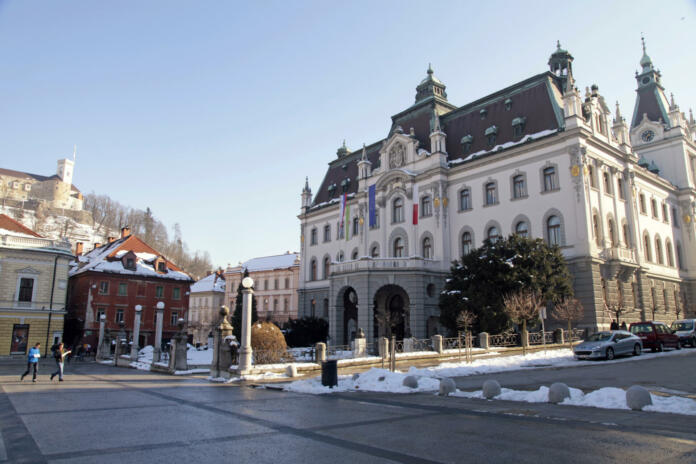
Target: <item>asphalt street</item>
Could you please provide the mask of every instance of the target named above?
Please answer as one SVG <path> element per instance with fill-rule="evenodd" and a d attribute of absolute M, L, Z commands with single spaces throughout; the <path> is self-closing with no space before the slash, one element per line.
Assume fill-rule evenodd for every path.
<path fill-rule="evenodd" d="M 0 368 L 0 462 L 131 463 L 225 462 L 256 463 L 357 463 L 400 462 L 409 463 L 510 462 L 523 463 L 696 462 L 696 417 L 692 416 L 501 401 L 489 401 L 420 394 L 409 395 L 352 393 L 312 396 L 245 386 L 212 384 L 200 377 L 176 377 L 88 363 L 68 365 L 64 382 L 48 382 L 49 365 L 43 367 L 38 383 L 18 382 L 24 365 L 2 362 Z M 495 375 L 504 386 L 533 389 L 560 380 L 586 389 L 640 383 L 693 393 L 696 350 L 676 356 L 562 369 L 544 369 Z M 486 376 L 456 379 L 460 387 L 479 388 Z"/>

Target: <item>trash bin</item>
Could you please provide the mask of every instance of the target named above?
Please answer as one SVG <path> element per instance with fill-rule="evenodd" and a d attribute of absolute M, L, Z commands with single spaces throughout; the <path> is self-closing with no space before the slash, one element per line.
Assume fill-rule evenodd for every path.
<path fill-rule="evenodd" d="M 330 387 L 336 386 L 338 385 L 337 370 L 337 360 L 329 360 L 322 362 L 322 385 Z"/>

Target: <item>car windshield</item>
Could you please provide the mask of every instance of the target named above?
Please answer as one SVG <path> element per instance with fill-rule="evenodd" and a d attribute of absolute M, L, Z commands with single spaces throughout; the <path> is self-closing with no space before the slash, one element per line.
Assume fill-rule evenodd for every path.
<path fill-rule="evenodd" d="M 630 327 L 630 331 L 635 334 L 638 333 L 652 333 L 653 331 L 652 326 L 649 324 L 635 324 Z"/>
<path fill-rule="evenodd" d="M 600 332 L 590 336 L 587 340 L 588 341 L 594 342 L 599 341 L 606 341 L 610 340 L 612 336 L 612 332 Z"/>
<path fill-rule="evenodd" d="M 678 321 L 672 323 L 671 328 L 672 330 L 679 331 L 692 330 L 693 328 L 693 322 L 691 321 Z"/>

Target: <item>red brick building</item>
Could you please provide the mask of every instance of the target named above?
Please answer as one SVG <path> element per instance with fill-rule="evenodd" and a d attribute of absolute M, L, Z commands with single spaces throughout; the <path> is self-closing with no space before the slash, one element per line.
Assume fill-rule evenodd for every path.
<path fill-rule="evenodd" d="M 97 347 L 100 315 L 106 314 L 106 327 L 113 333 L 117 332 L 121 321 L 125 322 L 125 330 L 130 338 L 132 334 L 136 304 L 142 306 L 139 346 L 152 345 L 155 337 L 156 303 L 163 302 L 165 306 L 162 341 L 166 343 L 177 331 L 176 323 L 179 318 L 187 318 L 190 285 L 193 279 L 161 254 L 124 228 L 119 239 L 95 248 L 83 255 L 79 243 L 76 252 L 76 260 L 71 263 L 67 308 L 69 320 L 77 327 L 83 326 L 82 342 Z"/>

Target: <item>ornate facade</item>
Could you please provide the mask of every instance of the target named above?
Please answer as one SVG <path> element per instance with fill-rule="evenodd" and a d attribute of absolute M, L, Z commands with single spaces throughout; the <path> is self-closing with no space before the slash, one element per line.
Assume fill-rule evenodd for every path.
<path fill-rule="evenodd" d="M 352 153 L 345 145 L 339 149 L 314 197 L 307 182 L 302 192 L 301 229 L 302 241 L 299 298 L 300 315 L 317 314 L 329 320 L 332 344 L 348 343 L 359 326 L 364 329 L 370 341 L 384 333 L 386 323 L 400 336 L 427 337 L 438 331 L 438 299 L 451 262 L 486 240 L 513 233 L 542 238 L 560 246 L 573 275 L 574 292 L 587 309 L 581 325 L 594 330 L 608 327 L 612 317 L 604 304 L 626 307 L 625 320 L 656 319 L 669 321 L 696 312 L 696 244 L 694 218 L 696 214 L 696 122 L 685 117 L 673 99 L 667 99 L 661 79 L 645 49 L 636 75 L 637 95 L 633 117 L 626 122 L 618 107 L 612 112 L 595 84 L 580 95 L 572 71 L 573 56 L 559 45 L 548 61 L 549 70 L 461 107 L 448 102 L 444 84 L 428 69 L 427 77 L 417 86 L 415 104 L 393 116 L 387 137 Z M 413 204 L 418 205 L 416 218 L 412 218 Z"/>

